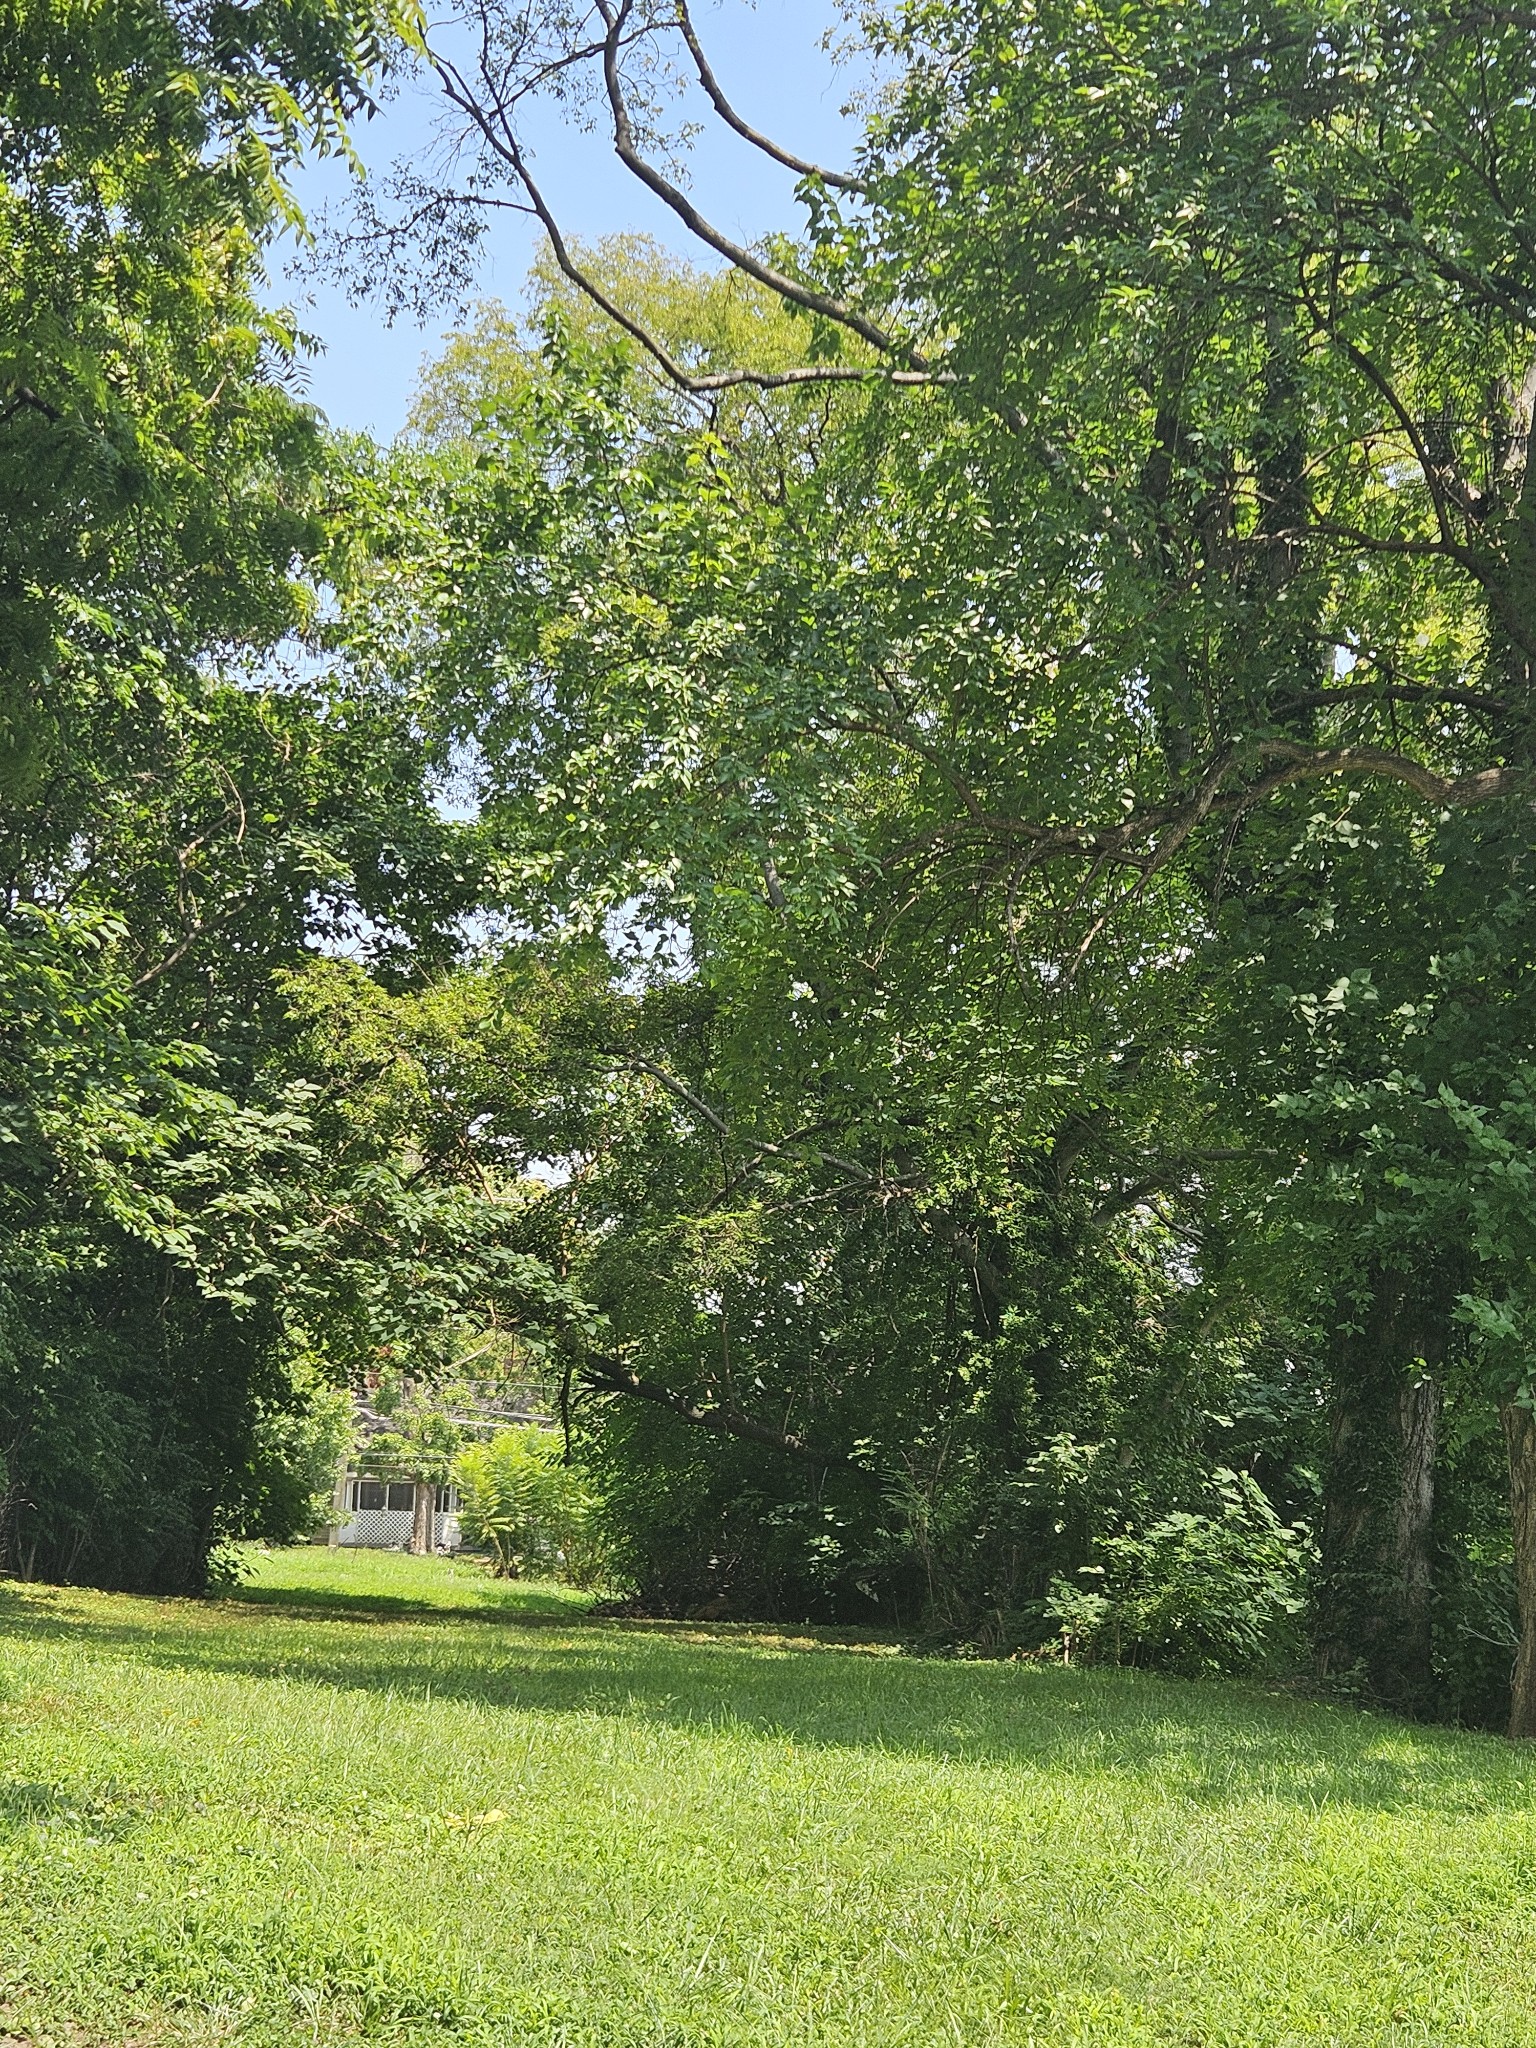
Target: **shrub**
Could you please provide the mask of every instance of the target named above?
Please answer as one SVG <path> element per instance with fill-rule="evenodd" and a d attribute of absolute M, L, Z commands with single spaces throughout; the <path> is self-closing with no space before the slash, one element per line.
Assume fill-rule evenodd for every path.
<path fill-rule="evenodd" d="M 461 1528 L 470 1544 L 489 1550 L 497 1576 L 515 1577 L 531 1571 L 565 1578 L 579 1586 L 591 1586 L 603 1580 L 605 1560 L 597 1525 L 595 1496 L 581 1474 L 564 1462 L 561 1444 L 553 1432 L 531 1425 L 507 1429 L 460 1452 L 453 1471 L 461 1496 Z"/>
<path fill-rule="evenodd" d="M 1248 1476 L 1221 1468 L 1211 1476 L 1209 1512 L 1182 1510 L 1166 1514 L 1142 1530 L 1098 1538 L 1094 1562 L 1079 1569 L 1076 1583 L 1059 1576 L 1053 1581 L 1044 1612 L 1058 1625 L 1068 1652 L 1106 1661 L 1142 1663 L 1190 1675 L 1250 1670 L 1266 1661 L 1303 1605 L 1308 1546 L 1304 1529 L 1282 1525 L 1260 1487 Z"/>
<path fill-rule="evenodd" d="M 331 1522 L 337 1469 L 353 1451 L 355 1430 L 353 1402 L 348 1389 L 326 1383 L 313 1363 L 299 1358 L 290 1370 L 292 1404 L 264 1415 L 257 1426 L 246 1481 L 246 1506 L 239 1523 L 224 1534 L 279 1543 L 307 1539 Z"/>

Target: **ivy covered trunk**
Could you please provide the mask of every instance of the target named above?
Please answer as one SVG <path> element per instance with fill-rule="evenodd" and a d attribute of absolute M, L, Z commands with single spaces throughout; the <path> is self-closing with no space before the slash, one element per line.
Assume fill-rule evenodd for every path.
<path fill-rule="evenodd" d="M 1324 1491 L 1317 1641 L 1321 1667 L 1338 1673 L 1361 1665 L 1374 1698 L 1402 1713 L 1424 1716 L 1433 1710 L 1433 1530 L 1441 1390 L 1436 1375 L 1445 1353 L 1453 1291 L 1438 1278 L 1379 1269 L 1372 1274 L 1369 1301 L 1358 1327 L 1339 1331 L 1329 1457 Z"/>
<path fill-rule="evenodd" d="M 1512 1679 L 1509 1733 L 1512 1740 L 1536 1738 L 1536 1412 L 1512 1398 L 1501 1403 L 1500 1414 L 1508 1455 L 1515 1577 L 1518 1600 L 1520 1636 Z"/>
<path fill-rule="evenodd" d="M 411 1553 L 415 1555 L 431 1555 L 434 1549 L 436 1489 L 432 1483 L 418 1478 L 414 1485 Z"/>

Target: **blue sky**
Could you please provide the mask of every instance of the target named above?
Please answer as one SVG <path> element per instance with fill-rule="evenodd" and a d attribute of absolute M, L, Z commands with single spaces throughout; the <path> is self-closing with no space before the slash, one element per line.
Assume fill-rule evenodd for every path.
<path fill-rule="evenodd" d="M 859 80 L 837 70 L 821 42 L 842 24 L 833 0 L 723 0 L 697 8 L 696 19 L 723 90 L 748 120 L 805 157 L 840 165 L 850 156 L 858 125 L 839 111 Z M 301 325 L 324 340 L 324 351 L 310 361 L 305 395 L 337 425 L 390 437 L 404 422 L 420 365 L 455 323 L 453 311 L 426 329 L 404 316 L 389 328 L 376 305 L 351 306 L 342 287 L 284 270 L 281 260 L 273 266 L 273 297 L 296 308 Z M 568 231 L 586 240 L 610 232 L 641 230 L 680 250 L 689 245 L 680 224 L 619 167 L 602 135 L 583 135 L 549 116 L 533 132 L 539 178 Z M 798 225 L 792 178 L 748 146 L 721 132 L 705 131 L 693 149 L 693 194 L 719 224 L 740 239 Z M 441 109 L 427 88 L 407 86 L 355 139 L 367 170 L 383 174 L 399 158 L 421 157 L 434 143 Z M 478 294 L 515 301 L 537 245 L 535 225 L 515 216 L 503 219 L 488 239 Z M 338 163 L 307 165 L 296 184 L 307 214 L 344 199 L 349 176 Z"/>

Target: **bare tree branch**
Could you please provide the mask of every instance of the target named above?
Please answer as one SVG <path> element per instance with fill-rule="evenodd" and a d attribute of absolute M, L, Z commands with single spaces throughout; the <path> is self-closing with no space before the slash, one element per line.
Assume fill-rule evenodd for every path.
<path fill-rule="evenodd" d="M 1491 693 L 1382 681 L 1300 692 L 1288 700 L 1300 706 L 1326 708 L 1333 705 L 1355 702 L 1387 702 L 1429 704 L 1484 711 L 1498 717 L 1510 709 L 1506 700 Z"/>
<path fill-rule="evenodd" d="M 432 63 L 451 103 L 471 120 L 488 146 L 517 178 L 545 232 L 558 268 L 577 289 L 649 354 L 669 380 L 688 395 L 697 396 L 741 387 L 768 390 L 818 384 L 885 382 L 905 386 L 957 383 L 954 374 L 921 368 L 884 365 L 810 364 L 773 372 L 741 368 L 696 374 L 688 370 L 647 326 L 626 312 L 573 255 L 552 209 L 533 176 L 525 154 L 500 103 L 494 124 L 478 96 L 449 59 L 433 56 Z"/>
<path fill-rule="evenodd" d="M 1468 808 L 1509 795 L 1526 784 L 1526 771 L 1505 765 L 1492 766 L 1457 776 L 1444 776 L 1422 763 L 1390 750 L 1370 747 L 1312 748 L 1287 740 L 1273 739 L 1259 743 L 1259 756 L 1292 764 L 1282 779 L 1296 781 L 1352 774 L 1401 782 L 1435 804 L 1455 809 Z M 1272 777 L 1267 786 L 1276 786 Z"/>
<path fill-rule="evenodd" d="M 789 1134 L 778 1141 L 756 1140 L 749 1159 L 729 1176 L 705 1207 L 712 1210 L 747 1180 L 763 1162 L 799 1156 L 813 1164 L 833 1167 L 864 1188 L 893 1189 L 909 1185 L 910 1177 L 890 1177 L 874 1171 L 859 1162 L 806 1142 L 827 1126 L 818 1123 Z M 727 1119 L 660 1063 L 640 1054 L 615 1048 L 608 1050 L 606 1057 L 651 1077 L 710 1126 L 721 1140 L 728 1141 L 733 1136 Z"/>
<path fill-rule="evenodd" d="M 702 1118 L 722 1137 L 729 1137 L 729 1126 L 721 1115 L 664 1067 L 644 1056 L 629 1052 L 612 1051 L 608 1056 L 626 1064 L 654 1079 Z"/>
<path fill-rule="evenodd" d="M 704 216 L 683 191 L 644 156 L 637 145 L 619 70 L 619 38 L 633 0 L 621 0 L 616 8 L 607 0 L 597 0 L 598 10 L 610 29 L 604 56 L 604 79 L 611 112 L 616 154 L 633 175 L 677 215 L 691 233 L 742 272 L 781 297 L 852 332 L 883 355 L 900 357 L 909 368 L 931 376 L 935 368 L 914 346 L 886 330 L 854 306 L 792 278 L 729 237 Z"/>
<path fill-rule="evenodd" d="M 1369 746 L 1315 747 L 1276 737 L 1256 742 L 1249 757 L 1284 764 L 1236 788 L 1222 787 L 1240 765 L 1239 750 L 1230 747 L 1215 755 L 1191 795 L 1178 801 L 1137 810 L 1114 822 L 1045 826 L 1032 821 L 967 807 L 966 816 L 935 827 L 895 851 L 894 860 L 909 859 L 927 845 L 947 841 L 1025 843 L 1024 867 L 1070 857 L 1106 859 L 1137 866 L 1144 879 L 1161 869 L 1207 815 L 1229 817 L 1253 809 L 1276 790 L 1300 782 L 1349 775 L 1401 783 L 1437 806 L 1461 810 L 1509 796 L 1529 785 L 1529 771 L 1518 766 L 1495 765 L 1458 775 L 1445 775 L 1401 752 Z M 864 729 L 906 748 L 906 737 L 871 726 Z"/>
<path fill-rule="evenodd" d="M 0 425 L 5 423 L 25 409 L 35 411 L 55 424 L 62 422 L 64 416 L 61 410 L 40 396 L 28 386 L 22 385 L 15 388 L 9 400 L 0 409 Z"/>
<path fill-rule="evenodd" d="M 798 174 L 839 190 L 861 195 L 868 190 L 866 183 L 855 176 L 831 170 L 798 157 L 749 125 L 734 109 L 721 88 L 696 33 L 686 0 L 677 0 L 679 28 L 692 56 L 702 87 L 722 120 L 736 133 L 775 161 Z"/>

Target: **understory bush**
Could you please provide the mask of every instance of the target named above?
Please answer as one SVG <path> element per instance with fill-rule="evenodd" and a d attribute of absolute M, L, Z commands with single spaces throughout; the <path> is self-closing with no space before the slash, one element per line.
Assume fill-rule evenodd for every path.
<path fill-rule="evenodd" d="M 613 1579 L 649 1614 L 676 1617 L 699 1615 L 774 1621 L 883 1623 L 910 1628 L 923 1618 L 926 1595 L 875 1475 L 844 1469 L 818 1469 L 743 1442 L 706 1434 L 648 1406 L 613 1404 L 582 1446 L 598 1477 Z"/>
<path fill-rule="evenodd" d="M 1074 1657 L 1193 1674 L 1312 1668 L 1309 1626 L 1320 1594 L 1312 1529 L 1321 1528 L 1334 1408 L 1333 1328 L 1315 1304 L 1196 1316 L 1175 1282 L 1176 1257 L 1151 1223 L 1120 1221 L 1112 1231 L 1049 1190 L 994 1216 L 978 1206 L 960 1248 L 986 1265 L 969 1288 L 907 1212 L 868 1215 L 788 1205 L 739 1243 L 645 1236 L 628 1253 L 616 1233 L 585 1280 L 641 1379 L 669 1390 L 712 1425 L 700 1430 L 657 1402 L 606 1398 L 577 1405 L 585 1461 L 598 1477 L 616 1579 L 649 1614 L 880 1625 L 992 1655 L 1064 1648 Z M 1497 1431 L 1464 1444 L 1449 1433 L 1435 1515 L 1437 1712 L 1481 1726 L 1507 1712 L 1512 1616 L 1506 1493 Z M 785 1434 L 780 1452 L 721 1427 L 730 1411 Z"/>
<path fill-rule="evenodd" d="M 1291 1641 L 1296 1617 L 1303 1611 L 1311 1545 L 1305 1527 L 1284 1525 L 1252 1477 L 1223 1468 L 1212 1475 L 1205 1507 L 1168 1512 L 1143 1529 L 1097 1537 L 1093 1561 L 1079 1567 L 1073 1578 L 1054 1578 L 1043 1611 L 1058 1628 L 1067 1654 L 1093 1660 L 1147 1664 L 1188 1675 L 1240 1672 L 1260 1667 Z"/>
<path fill-rule="evenodd" d="M 1508 1719 L 1511 1675 L 1518 1643 L 1518 1615 L 1508 1498 L 1508 1477 L 1502 1433 L 1497 1428 L 1448 1431 L 1450 1440 L 1443 1448 L 1437 1485 L 1434 1596 L 1434 1658 L 1438 1716 L 1464 1726 L 1502 1730 Z"/>
<path fill-rule="evenodd" d="M 595 1586 L 605 1579 L 606 1561 L 593 1491 L 583 1475 L 565 1461 L 561 1440 L 554 1432 L 532 1424 L 499 1431 L 491 1439 L 466 1447 L 455 1461 L 454 1474 L 461 1496 L 461 1525 L 466 1541 L 489 1552 L 497 1576 L 514 1577 L 532 1574 L 564 1578 L 581 1587 Z"/>

